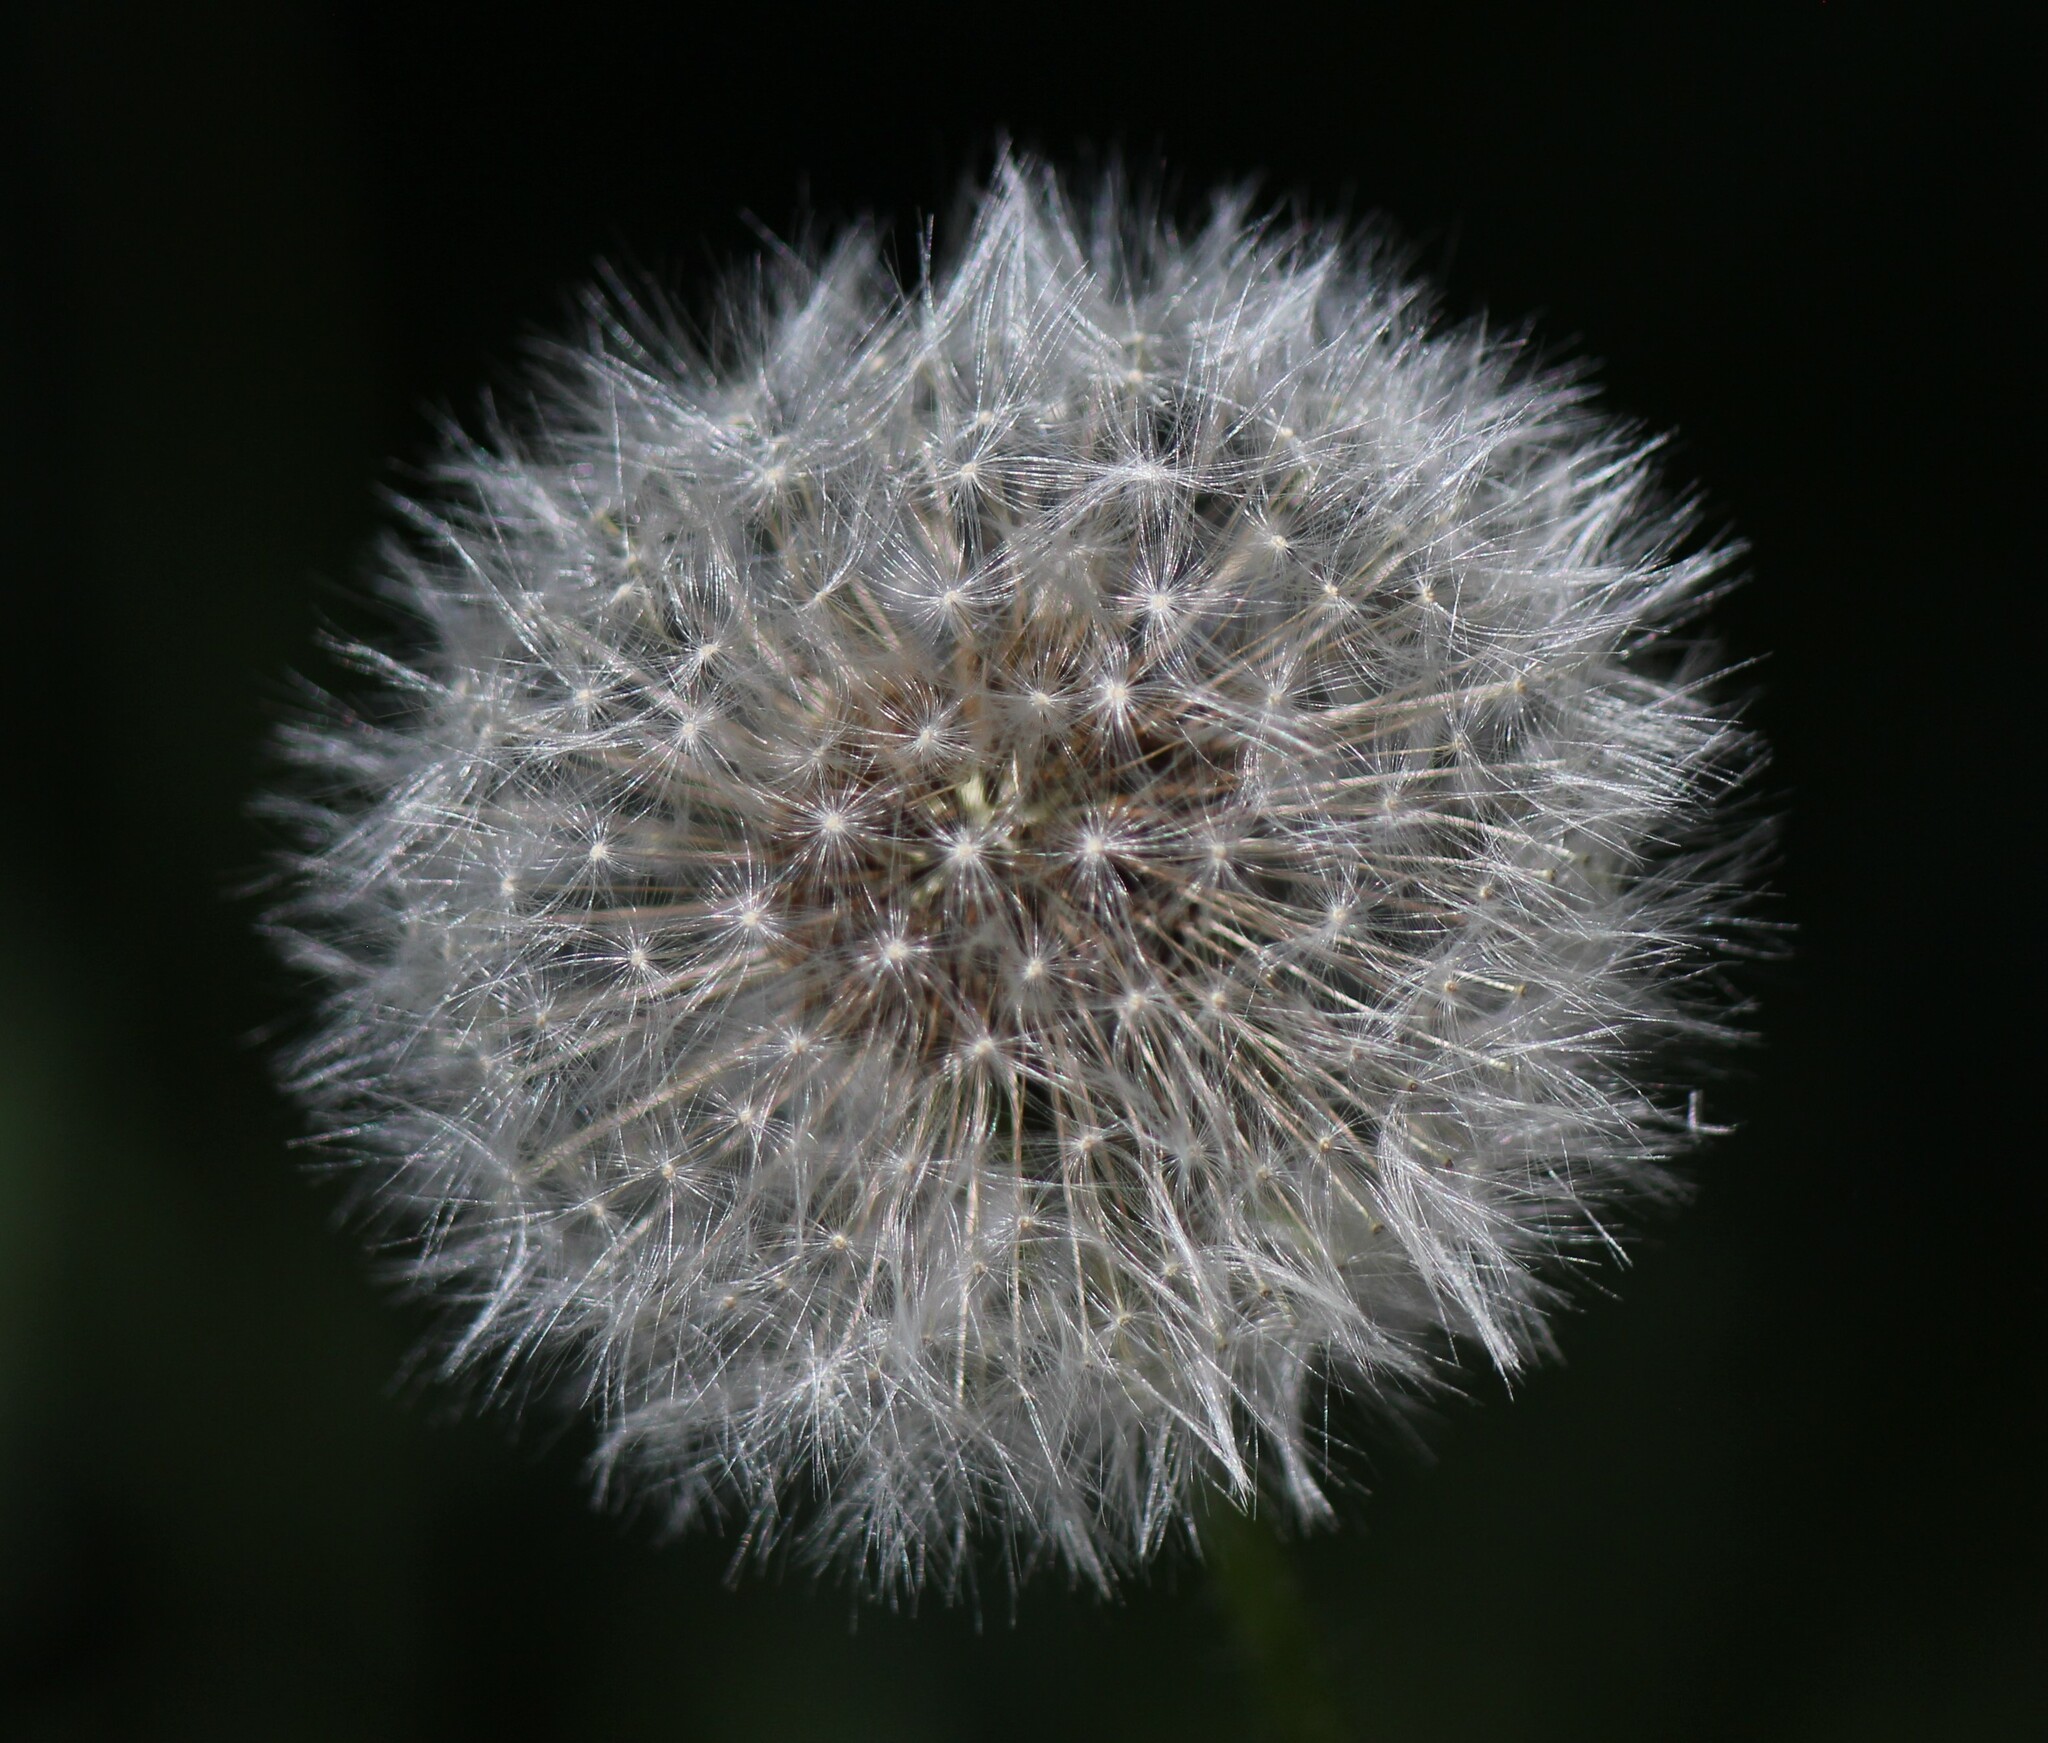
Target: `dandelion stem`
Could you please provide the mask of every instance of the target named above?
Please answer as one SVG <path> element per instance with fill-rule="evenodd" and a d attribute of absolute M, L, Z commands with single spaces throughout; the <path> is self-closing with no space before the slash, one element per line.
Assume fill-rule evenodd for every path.
<path fill-rule="evenodd" d="M 1224 1503 L 1208 1507 L 1199 1524 L 1199 1539 L 1212 1593 L 1224 1616 L 1245 1669 L 1257 1735 L 1277 1743 L 1352 1743 L 1359 1733 L 1346 1719 L 1332 1680 L 1322 1640 L 1286 1548 L 1267 1522 Z"/>

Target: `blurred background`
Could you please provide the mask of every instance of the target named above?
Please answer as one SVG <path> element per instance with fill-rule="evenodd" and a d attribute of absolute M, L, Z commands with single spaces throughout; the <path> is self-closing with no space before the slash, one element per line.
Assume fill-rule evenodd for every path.
<path fill-rule="evenodd" d="M 2019 603 L 2039 590 L 2039 537 L 2019 534 L 2039 301 L 2018 269 L 2025 189 L 2040 183 L 2020 117 L 2022 52 L 1966 7 L 1918 23 L 1812 0 L 1742 14 L 1409 8 L 845 8 L 628 9 L 42 4 L 9 7 L 0 44 L 0 772 L 0 1732 L 10 1737 L 859 1739 L 1252 1737 L 1280 1726 L 1256 1644 L 1187 1564 L 1107 1605 L 1048 1580 L 972 1613 L 888 1614 L 796 1573 L 728 1582 L 715 1538 L 668 1545 L 586 1504 L 583 1427 L 457 1418 L 442 1394 L 399 1378 L 424 1322 L 382 1298 L 331 1191 L 304 1175 L 265 1060 L 300 999 L 249 931 L 265 838 L 244 812 L 291 670 L 320 670 L 315 624 L 342 616 L 386 487 L 551 324 L 600 253 L 702 293 L 769 230 L 876 213 L 912 261 L 920 215 L 946 212 L 1003 133 L 1067 162 L 1109 143 L 1187 189 L 1245 175 L 1319 213 L 1384 213 L 1470 313 L 1484 307 L 1601 357 L 1611 404 L 1676 433 L 1674 464 L 1753 545 L 1754 583 L 1719 614 L 1734 653 L 1764 657 L 1758 707 L 1787 821 L 1777 915 L 1798 925 L 1797 956 L 1752 976 L 1764 1039 L 1709 1093 L 1706 1118 L 1741 1128 L 1697 1158 L 1692 1207 L 1656 1223 L 1560 1327 L 1567 1358 L 1506 1397 L 1483 1376 L 1435 1412 L 1427 1450 L 1365 1436 L 1342 1530 L 1289 1546 L 1293 1579 L 1349 1734 L 1371 1739 L 2009 1739 L 2045 1735 L 2040 1228 L 2037 1043 L 2039 858 L 2022 837 L 2038 796 L 2040 660 Z"/>

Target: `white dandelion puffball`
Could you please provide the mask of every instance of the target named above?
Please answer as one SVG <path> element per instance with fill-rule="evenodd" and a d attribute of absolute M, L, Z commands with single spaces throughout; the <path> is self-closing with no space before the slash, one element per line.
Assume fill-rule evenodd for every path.
<path fill-rule="evenodd" d="M 1730 558 L 1650 476 L 1650 442 L 1595 410 L 1581 372 L 1538 367 L 1515 338 L 1435 319 L 1419 286 L 1353 237 L 1254 221 L 1236 198 L 1187 235 L 1115 191 L 1075 204 L 1042 169 L 1005 163 L 954 260 L 903 289 L 865 233 L 815 263 L 765 266 L 707 345 L 648 299 L 615 290 L 538 367 L 530 413 L 451 441 L 382 574 L 415 626 L 405 658 L 355 649 L 377 692 L 293 730 L 302 848 L 276 926 L 328 995 L 291 1075 L 415 1284 L 450 1311 L 449 1364 L 499 1384 L 572 1390 L 598 1417 L 603 1482 L 685 1520 L 736 1515 L 754 1546 L 793 1539 L 887 1591 L 957 1580 L 978 1541 L 1106 1585 L 1178 1531 L 1206 1488 L 1325 1511 L 1322 1386 L 1387 1398 L 1429 1380 L 1469 1342 L 1509 1372 L 1541 1350 L 1564 1261 L 1611 1246 L 1610 1218 L 1669 1184 L 1660 1164 L 1689 1140 L 1684 1096 L 1646 1075 L 1657 1042 L 1719 1032 L 1713 949 L 1742 854 L 1706 829 L 1754 747 L 1704 691 L 1712 663 L 1683 630 Z"/>

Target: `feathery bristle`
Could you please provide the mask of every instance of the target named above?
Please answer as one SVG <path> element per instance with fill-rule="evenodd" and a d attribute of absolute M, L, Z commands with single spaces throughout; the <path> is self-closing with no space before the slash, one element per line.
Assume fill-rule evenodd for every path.
<path fill-rule="evenodd" d="M 1110 194 L 1080 213 L 1042 170 L 1006 163 L 951 268 L 901 291 L 860 234 L 813 268 L 782 264 L 713 359 L 642 298 L 593 297 L 585 334 L 548 355 L 530 423 L 453 444 L 385 575 L 427 634 L 408 665 L 365 656 L 391 685 L 382 719 L 338 712 L 293 736 L 310 835 L 279 930 L 331 988 L 322 1031 L 292 1068 L 423 1287 L 457 1314 L 452 1366 L 572 1376 L 602 1417 L 604 1478 L 689 1518 L 737 1506 L 762 1545 L 792 1529 L 884 1590 L 954 1579 L 978 1530 L 1106 1585 L 1184 1519 L 1196 1485 L 1273 1486 L 1305 1517 L 1325 1510 L 1308 1394 L 1324 1377 L 1369 1393 L 1424 1381 L 1461 1338 L 1510 1371 L 1542 1347 L 1558 1257 L 1605 1240 L 1609 1213 L 1660 1189 L 1685 1123 L 1636 1081 L 1648 1045 L 1717 1028 L 1699 973 L 1740 852 L 1696 845 L 1709 807 L 1754 759 L 1679 628 L 1729 561 L 1652 482 L 1649 442 L 1590 409 L 1585 385 L 1478 327 L 1435 324 L 1419 288 L 1355 240 L 1252 222 L 1236 198 L 1185 239 Z"/>

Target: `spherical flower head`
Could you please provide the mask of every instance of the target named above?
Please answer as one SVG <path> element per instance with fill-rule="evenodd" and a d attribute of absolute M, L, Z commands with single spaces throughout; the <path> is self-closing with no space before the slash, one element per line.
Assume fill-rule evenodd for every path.
<path fill-rule="evenodd" d="M 308 837 L 278 929 L 329 986 L 322 1028 L 292 1070 L 417 1284 L 451 1311 L 450 1366 L 569 1383 L 599 1415 L 604 1481 L 689 1519 L 736 1510 L 758 1546 L 793 1534 L 885 1590 L 956 1578 L 979 1537 L 1105 1584 L 1156 1549 L 1207 1485 L 1322 1513 L 1319 1386 L 1387 1397 L 1426 1379 L 1465 1342 L 1508 1371 L 1542 1348 L 1560 1261 L 1605 1242 L 1613 1213 L 1661 1188 L 1687 1123 L 1642 1076 L 1653 1043 L 1716 1028 L 1704 964 L 1734 856 L 1700 844 L 1709 806 L 1752 759 L 1679 627 L 1727 563 L 1649 477 L 1649 443 L 1592 410 L 1580 375 L 1532 366 L 1515 340 L 1435 320 L 1419 288 L 1366 243 L 1251 221 L 1236 198 L 1185 238 L 1112 189 L 1080 212 L 1042 170 L 1003 165 L 954 263 L 901 289 L 868 236 L 765 274 L 708 352 L 644 297 L 593 297 L 584 335 L 545 356 L 530 417 L 451 444 L 383 575 L 419 627 L 410 659 L 361 654 L 388 681 L 384 706 L 334 711 L 293 734 Z"/>

